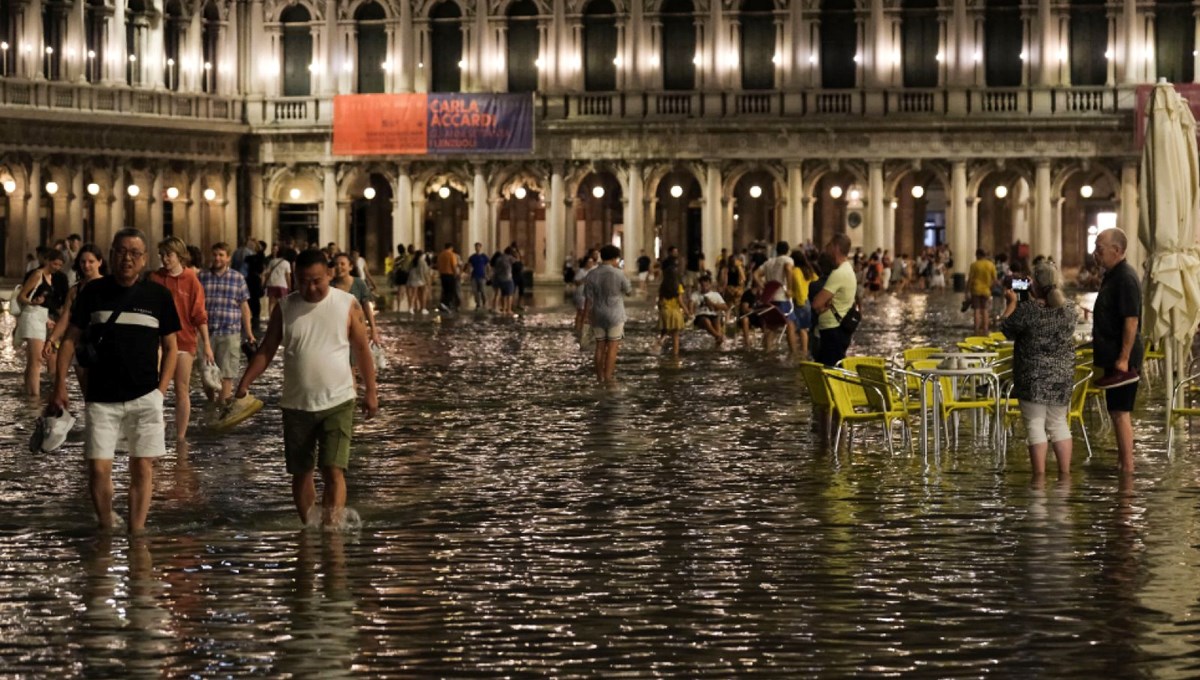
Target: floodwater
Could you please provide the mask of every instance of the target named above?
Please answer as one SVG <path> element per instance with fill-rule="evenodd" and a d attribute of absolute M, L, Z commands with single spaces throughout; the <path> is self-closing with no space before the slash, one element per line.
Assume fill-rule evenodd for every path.
<path fill-rule="evenodd" d="M 1127 489 L 1117 480 L 1112 436 L 1090 421 L 1097 453 L 1089 460 L 1079 438 L 1071 484 L 1031 490 L 1020 436 L 1004 457 L 969 438 L 936 460 L 912 453 L 888 454 L 877 428 L 866 427 L 852 449 L 834 454 L 811 431 L 805 392 L 786 358 L 728 349 L 717 353 L 698 331 L 688 333 L 680 362 L 655 355 L 651 306 L 635 301 L 619 363 L 617 389 L 597 389 L 570 332 L 571 311 L 557 291 L 544 291 L 524 318 L 384 316 L 391 364 L 381 377 L 381 415 L 357 426 L 348 497 L 363 526 L 341 534 L 301 529 L 293 513 L 281 452 L 277 367 L 261 383 L 268 409 L 230 436 L 216 437 L 195 427 L 188 451 L 173 451 L 159 466 L 147 537 L 96 537 L 86 495 L 79 434 L 55 456 L 30 455 L 25 444 L 34 408 L 17 395 L 19 366 L 8 347 L 0 361 L 0 418 L 9 423 L 0 441 L 0 675 L 46 677 L 371 676 L 406 677 L 724 677 L 747 674 L 793 677 L 983 677 L 1179 678 L 1200 676 L 1200 569 L 1196 439 L 1184 433 L 1173 461 L 1165 455 L 1161 397 L 1138 407 L 1138 474 Z M 970 333 L 955 296 L 894 298 L 870 306 L 852 352 L 889 354 L 908 344 L 949 342 Z M 118 464 L 117 501 L 123 503 L 127 475 Z"/>

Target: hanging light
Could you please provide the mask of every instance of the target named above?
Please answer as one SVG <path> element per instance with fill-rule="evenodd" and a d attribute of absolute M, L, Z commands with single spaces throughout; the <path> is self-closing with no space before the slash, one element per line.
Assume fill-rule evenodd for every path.
<path fill-rule="evenodd" d="M 920 185 L 914 185 L 911 190 L 911 195 L 915 198 L 919 199 L 923 197 L 925 193 L 924 187 Z"/>
<path fill-rule="evenodd" d="M 439 197 L 443 199 L 449 198 L 451 192 L 449 186 L 442 186 L 437 192 Z"/>
<path fill-rule="evenodd" d="M 97 183 L 93 182 L 87 185 L 86 189 L 88 194 L 92 196 L 97 196 L 100 190 L 100 187 Z"/>
<path fill-rule="evenodd" d="M 683 188 L 679 185 L 673 185 L 670 189 L 670 195 L 675 198 L 680 198 L 683 193 Z"/>
<path fill-rule="evenodd" d="M 849 193 L 849 201 L 859 201 L 862 195 L 860 190 L 856 188 L 852 188 Z"/>
<path fill-rule="evenodd" d="M 130 184 L 127 188 L 128 195 L 132 198 L 136 198 L 140 193 L 140 188 L 135 184 Z"/>
<path fill-rule="evenodd" d="M 602 186 L 598 185 L 593 188 L 592 193 L 594 197 L 598 199 L 602 198 L 605 194 L 605 190 Z"/>
<path fill-rule="evenodd" d="M 1080 194 L 1083 198 L 1087 199 L 1092 197 L 1094 190 L 1092 186 L 1088 184 L 1086 184 L 1080 187 Z"/>
<path fill-rule="evenodd" d="M 56 194 L 59 188 L 58 184 L 54 181 L 46 182 L 45 189 L 48 194 L 52 196 Z"/>
<path fill-rule="evenodd" d="M 1000 199 L 1004 199 L 1008 194 L 1008 188 L 1004 185 L 998 185 L 995 189 L 995 194 L 996 198 Z"/>
<path fill-rule="evenodd" d="M 513 194 L 516 199 L 522 200 L 527 196 L 527 192 L 524 186 L 519 186 L 514 190 Z"/>
<path fill-rule="evenodd" d="M 208 188 L 203 191 L 203 197 L 205 200 L 210 202 L 216 200 L 216 194 L 215 190 L 211 188 Z"/>
<path fill-rule="evenodd" d="M 762 193 L 762 188 L 758 185 L 752 185 L 749 190 L 749 195 L 753 198 L 757 198 L 761 197 Z"/>
<path fill-rule="evenodd" d="M 367 200 L 371 200 L 375 198 L 376 195 L 376 191 L 373 187 L 369 186 L 363 190 L 363 197 Z"/>
<path fill-rule="evenodd" d="M 843 194 L 843 189 L 838 185 L 834 185 L 829 191 L 830 196 L 834 199 L 839 199 Z"/>
<path fill-rule="evenodd" d="M 178 188 L 172 186 L 166 189 L 166 195 L 168 199 L 173 201 L 178 199 L 180 193 Z"/>

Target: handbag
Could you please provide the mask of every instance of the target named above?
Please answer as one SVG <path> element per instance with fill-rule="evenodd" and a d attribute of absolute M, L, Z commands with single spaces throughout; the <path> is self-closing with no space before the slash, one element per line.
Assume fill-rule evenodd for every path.
<path fill-rule="evenodd" d="M 837 313 L 836 308 L 831 307 L 834 317 L 839 323 L 839 328 L 848 335 L 852 335 L 860 325 L 862 318 L 861 308 L 859 302 L 856 298 L 844 316 Z"/>
<path fill-rule="evenodd" d="M 96 332 L 92 332 L 93 327 L 89 327 L 87 339 L 83 340 L 76 348 L 76 358 L 82 368 L 91 368 L 100 362 L 100 347 L 106 337 L 115 326 L 116 321 L 122 312 L 126 311 L 133 298 L 133 293 L 141 283 L 134 284 L 126 293 L 105 322 Z"/>

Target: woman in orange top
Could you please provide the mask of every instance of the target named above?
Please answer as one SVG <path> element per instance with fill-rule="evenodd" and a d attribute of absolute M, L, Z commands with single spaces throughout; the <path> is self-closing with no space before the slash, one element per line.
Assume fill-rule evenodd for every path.
<path fill-rule="evenodd" d="M 173 236 L 165 239 L 158 245 L 162 267 L 149 276 L 152 280 L 166 287 L 172 294 L 182 329 L 177 333 L 178 355 L 174 378 L 176 398 L 176 419 L 177 441 L 184 441 L 190 419 L 190 378 L 198 347 L 197 337 L 203 342 L 206 362 L 215 363 L 209 339 L 204 291 L 194 271 L 189 267 L 190 257 L 187 246 L 182 239 Z"/>

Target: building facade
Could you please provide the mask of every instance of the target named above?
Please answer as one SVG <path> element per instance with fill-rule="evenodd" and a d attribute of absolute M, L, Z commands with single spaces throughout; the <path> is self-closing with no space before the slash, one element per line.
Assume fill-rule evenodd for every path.
<path fill-rule="evenodd" d="M 294 238 L 358 249 L 377 263 L 398 244 L 436 249 L 449 242 L 467 252 L 477 240 L 490 250 L 515 241 L 540 277 L 557 277 L 564 259 L 598 243 L 618 242 L 629 255 L 667 245 L 709 254 L 762 241 L 821 242 L 840 231 L 864 248 L 911 254 L 928 245 L 949 243 L 961 272 L 977 247 L 1000 252 L 1019 239 L 1071 268 L 1083 263 L 1096 229 L 1112 224 L 1137 228 L 1136 90 L 1159 79 L 1192 84 L 1196 73 L 1197 8 L 1191 1 L 1087 0 L 344 0 L 3 0 L 0 4 L 0 258 L 13 276 L 36 246 L 75 231 L 102 243 L 120 226 L 138 226 L 157 239 L 172 233 L 204 248 L 218 240 Z M 333 97 L 342 93 L 528 92 L 536 108 L 535 151 L 528 155 L 338 157 L 331 154 Z"/>

